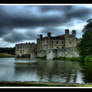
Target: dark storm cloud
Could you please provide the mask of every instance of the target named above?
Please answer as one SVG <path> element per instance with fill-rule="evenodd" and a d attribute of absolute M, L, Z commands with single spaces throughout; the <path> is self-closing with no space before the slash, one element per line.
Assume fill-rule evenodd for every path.
<path fill-rule="evenodd" d="M 55 11 L 56 10 L 57 11 L 64 12 L 64 16 L 61 16 L 61 20 L 60 18 L 61 22 L 62 23 L 66 22 L 67 24 L 68 20 L 76 18 L 75 19 L 77 18 L 81 20 L 83 18 L 88 17 L 87 14 L 88 16 L 91 12 L 91 9 L 90 9 L 86 7 L 80 7 L 74 6 L 70 5 L 72 6 L 68 5 L 70 6 L 44 6 L 46 7 L 42 6 L 41 5 L 41 9 L 43 12 L 50 11 Z M 63 18 L 64 18 L 64 19 L 63 20 Z"/>
<path fill-rule="evenodd" d="M 45 37 L 47 34 L 47 32 L 52 32 L 50 33 L 54 36 L 57 35 L 64 34 L 65 30 L 62 28 L 63 29 L 56 28 L 48 27 L 41 31 L 42 35 L 43 33 Z"/>
<path fill-rule="evenodd" d="M 26 39 L 26 36 L 21 33 L 13 32 L 9 34 L 4 37 L 4 40 L 8 42 L 12 42 L 21 41 Z"/>
<path fill-rule="evenodd" d="M 5 27 L 0 27 L 0 37 L 2 37 L 10 32 L 12 29 Z"/>
<path fill-rule="evenodd" d="M 73 19 L 77 19 L 75 18 L 80 19 L 86 17 L 90 12 L 91 11 L 87 8 L 80 8 L 76 10 L 75 11 L 74 7 L 78 8 L 75 6 L 55 6 L 57 7 L 53 6 L 49 6 L 48 12 L 49 11 L 53 11 L 53 13 L 55 9 L 59 11 L 60 12 L 64 12 L 64 16 L 60 15 L 62 16 L 52 16 L 54 15 L 50 16 L 45 16 L 44 14 L 43 10 L 46 9 L 47 9 L 48 6 L 39 7 L 41 8 L 39 9 L 43 11 L 42 12 L 41 12 L 44 16 L 41 15 L 41 17 L 33 16 L 28 17 L 22 14 L 19 14 L 19 16 L 13 15 L 9 16 L 9 13 L 7 16 L 7 14 L 3 9 L 2 11 L 2 7 L 0 13 L 2 16 L 0 16 L 0 21 L 1 19 L 0 24 L 0 26 L 16 27 L 25 27 L 23 28 L 27 27 L 31 27 L 44 26 L 54 26 L 67 23 L 68 21 L 69 23 L 69 20 Z M 34 11 L 36 15 L 36 13 L 39 13 L 39 11 Z M 25 15 L 29 15 L 29 11 L 28 13 Z M 23 9 L 25 10 L 24 7 Z M 44 9 L 42 8 L 44 7 Z M 31 7 L 30 8 L 31 10 Z"/>
<path fill-rule="evenodd" d="M 45 6 L 40 6 L 42 12 L 43 11 L 44 12 L 52 10 L 53 10 L 66 11 L 72 10 L 74 6 L 70 5 L 72 6 L 69 5 L 65 6 L 61 5 L 63 6 L 47 6 L 43 7 Z"/>
<path fill-rule="evenodd" d="M 72 6 L 29 6 L 31 7 L 25 6 L 24 8 L 24 6 L 18 9 L 16 5 L 16 7 L 14 6 L 15 7 L 7 6 L 0 6 L 0 37 L 1 37 L 5 40 L 3 41 L 14 42 L 25 40 L 35 40 L 37 37 L 37 32 L 36 34 L 35 30 L 31 31 L 27 31 L 26 33 L 23 33 L 21 29 L 21 31 L 19 34 L 16 30 L 16 32 L 13 32 L 13 29 L 16 28 L 23 28 L 30 29 L 28 28 L 32 29 L 40 27 L 43 27 L 44 29 L 44 30 L 40 32 L 45 33 L 49 31 L 54 33 L 52 34 L 57 34 L 57 29 L 59 33 L 60 32 L 62 31 L 60 30 L 55 28 L 55 27 L 60 26 L 66 26 L 70 23 L 73 27 L 73 21 L 75 20 L 84 21 L 84 18 L 86 22 L 86 20 L 91 13 L 91 9 L 90 9 L 86 7 L 80 6 L 82 7 Z M 9 7 L 11 8 L 8 8 Z M 34 9 L 35 8 L 37 9 Z"/>
<path fill-rule="evenodd" d="M 8 42 L 14 43 L 23 41 L 24 40 L 33 40 L 37 38 L 37 35 L 32 32 L 27 31 L 24 33 L 20 32 L 22 33 L 18 32 L 14 31 L 16 32 L 12 32 L 5 36 L 4 35 L 4 40 Z"/>

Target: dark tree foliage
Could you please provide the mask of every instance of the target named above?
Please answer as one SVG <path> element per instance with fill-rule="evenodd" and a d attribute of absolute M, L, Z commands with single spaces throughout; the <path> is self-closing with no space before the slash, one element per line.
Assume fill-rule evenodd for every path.
<path fill-rule="evenodd" d="M 85 64 L 84 62 L 83 69 L 80 71 L 82 72 L 84 76 L 83 77 L 83 81 L 84 79 L 85 83 L 92 83 L 92 62 L 86 62 Z"/>
<path fill-rule="evenodd" d="M 87 20 L 87 26 L 86 24 L 83 30 L 83 32 L 85 32 L 89 29 L 92 29 L 92 19 L 88 19 L 90 20 Z"/>
<path fill-rule="evenodd" d="M 86 26 L 85 24 L 85 26 L 82 32 L 83 32 L 83 36 L 80 42 L 77 47 L 78 47 L 79 53 L 80 55 L 85 57 L 86 56 L 91 56 L 92 54 L 92 19 L 90 19 L 86 22 L 88 22 Z"/>
<path fill-rule="evenodd" d="M 15 55 L 15 48 L 0 48 L 0 53 L 6 53 L 10 54 Z"/>

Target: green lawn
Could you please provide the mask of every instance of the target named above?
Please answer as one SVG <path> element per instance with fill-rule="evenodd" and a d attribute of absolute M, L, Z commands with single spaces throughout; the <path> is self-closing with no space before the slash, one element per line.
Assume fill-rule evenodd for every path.
<path fill-rule="evenodd" d="M 0 57 L 13 57 L 15 56 L 10 54 L 4 53 L 0 53 Z"/>

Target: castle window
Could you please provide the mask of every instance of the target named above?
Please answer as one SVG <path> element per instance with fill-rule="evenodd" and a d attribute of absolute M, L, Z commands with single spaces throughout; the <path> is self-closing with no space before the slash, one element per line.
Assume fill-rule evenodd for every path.
<path fill-rule="evenodd" d="M 57 43 L 58 45 L 58 40 Z"/>
<path fill-rule="evenodd" d="M 62 43 L 63 45 L 63 40 Z"/>

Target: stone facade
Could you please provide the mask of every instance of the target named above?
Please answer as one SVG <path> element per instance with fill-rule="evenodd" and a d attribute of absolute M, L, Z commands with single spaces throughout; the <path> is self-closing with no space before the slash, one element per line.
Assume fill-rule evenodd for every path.
<path fill-rule="evenodd" d="M 47 35 L 49 36 L 45 37 L 44 38 L 41 34 L 40 36 L 41 37 L 37 39 L 37 49 L 38 51 L 43 50 L 52 49 L 65 48 L 76 47 L 77 44 L 79 40 L 76 38 L 76 31 L 74 30 L 72 30 L 72 34 L 70 36 L 69 32 L 69 29 L 66 29 L 65 31 L 65 35 L 63 35 L 52 37 L 50 32 L 49 31 Z"/>
<path fill-rule="evenodd" d="M 76 47 L 77 45 L 80 41 L 80 39 L 76 38 L 76 31 L 74 30 L 72 30 L 72 34 L 69 34 L 69 29 L 67 29 L 66 28 L 65 33 L 64 35 L 60 35 L 58 36 L 52 37 L 50 32 L 48 32 L 47 37 L 43 37 L 43 35 L 40 35 L 40 38 L 37 39 L 37 55 L 41 57 L 42 56 L 46 56 L 46 54 L 48 58 L 49 57 L 49 53 L 47 53 L 51 51 L 50 55 L 52 56 L 53 54 L 55 57 L 56 54 L 54 53 L 51 52 L 55 52 L 55 50 L 57 50 L 57 54 L 58 54 L 57 56 L 63 56 L 62 57 L 66 55 L 63 53 L 67 53 L 66 57 L 67 56 L 68 56 L 70 55 L 68 54 L 73 52 L 77 53 L 76 50 Z M 76 56 L 78 56 L 78 54 L 75 54 L 73 53 L 75 57 Z M 71 54 L 71 55 L 70 56 L 74 56 Z M 44 50 L 44 55 L 43 53 Z M 73 49 L 74 47 L 75 49 Z"/>
<path fill-rule="evenodd" d="M 79 55 L 76 47 L 71 47 L 73 48 L 69 48 L 55 49 L 49 49 L 45 52 L 47 52 L 46 55 L 47 60 L 48 59 L 52 59 L 58 57 L 56 58 L 61 57 L 79 57 Z"/>
<path fill-rule="evenodd" d="M 39 38 L 37 40 L 37 44 L 33 43 L 16 44 L 16 57 L 20 57 L 24 55 L 28 55 L 32 58 L 37 57 L 42 57 L 46 56 L 48 58 L 46 59 L 51 59 L 55 57 L 71 57 L 75 56 L 73 57 L 79 56 L 76 48 L 77 45 L 80 41 L 80 39 L 76 38 L 76 31 L 74 30 L 72 30 L 72 34 L 69 34 L 69 29 L 67 29 L 66 28 L 65 33 L 64 35 L 55 36 L 51 36 L 51 33 L 49 32 L 47 33 L 47 37 L 43 37 L 42 33 Z"/>
<path fill-rule="evenodd" d="M 19 44 L 16 44 L 16 48 L 15 52 L 16 50 L 15 54 L 16 52 L 16 57 L 29 56 L 30 58 L 30 54 L 36 52 L 36 44 L 34 43 L 23 43 Z"/>

